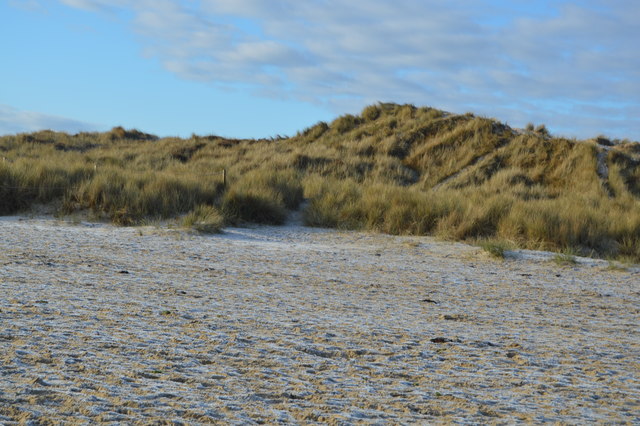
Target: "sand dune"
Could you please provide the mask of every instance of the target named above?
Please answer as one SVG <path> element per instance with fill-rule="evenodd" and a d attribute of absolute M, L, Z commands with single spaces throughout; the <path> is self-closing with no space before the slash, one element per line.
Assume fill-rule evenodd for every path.
<path fill-rule="evenodd" d="M 0 219 L 0 423 L 47 421 L 70 423 L 116 422 L 251 423 L 446 423 L 451 422 L 498 423 L 559 421 L 571 423 L 640 423 L 640 269 L 612 270 L 605 261 L 582 259 L 577 266 L 560 266 L 550 261 L 550 253 L 520 251 L 505 261 L 493 260 L 478 248 L 429 239 L 319 230 L 296 226 L 229 229 L 222 235 L 202 236 L 165 228 L 117 228 L 108 225 L 11 218 Z"/>

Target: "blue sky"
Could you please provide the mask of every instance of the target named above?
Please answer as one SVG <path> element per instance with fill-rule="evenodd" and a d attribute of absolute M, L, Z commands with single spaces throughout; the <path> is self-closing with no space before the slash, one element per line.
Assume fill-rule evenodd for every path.
<path fill-rule="evenodd" d="M 579 1 L 385 0 L 8 0 L 0 3 L 0 134 L 49 129 L 68 131 L 103 130 L 119 125 L 165 136 L 213 134 L 229 137 L 262 137 L 289 135 L 321 120 L 328 121 L 341 114 L 358 112 L 365 106 L 379 101 L 431 106 L 460 114 L 469 111 L 522 127 L 529 122 L 546 125 L 554 134 L 584 138 L 601 134 L 640 141 L 640 55 L 636 46 L 640 29 L 640 2 L 592 0 Z"/>

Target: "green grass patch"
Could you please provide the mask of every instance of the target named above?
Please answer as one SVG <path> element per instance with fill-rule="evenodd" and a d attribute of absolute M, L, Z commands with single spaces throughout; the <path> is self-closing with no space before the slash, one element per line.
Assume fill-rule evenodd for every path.
<path fill-rule="evenodd" d="M 500 240 L 485 240 L 480 243 L 480 247 L 486 252 L 493 257 L 500 259 L 504 259 L 507 252 L 513 248 L 512 244 L 508 242 Z"/>

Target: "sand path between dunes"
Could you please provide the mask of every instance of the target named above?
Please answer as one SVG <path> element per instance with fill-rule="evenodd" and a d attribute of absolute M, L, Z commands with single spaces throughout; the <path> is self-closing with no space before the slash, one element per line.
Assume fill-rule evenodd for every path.
<path fill-rule="evenodd" d="M 550 261 L 552 254 L 525 251 L 506 261 L 492 260 L 479 248 L 431 239 L 309 229 L 297 226 L 229 229 L 222 235 L 204 236 L 162 228 L 117 228 L 108 225 L 11 218 L 0 219 L 0 424 L 46 420 L 70 424 L 102 422 L 265 423 L 498 423 L 560 421 L 571 423 L 640 422 L 640 269 L 610 270 L 607 262 L 584 259 L 576 266 L 560 266 Z"/>

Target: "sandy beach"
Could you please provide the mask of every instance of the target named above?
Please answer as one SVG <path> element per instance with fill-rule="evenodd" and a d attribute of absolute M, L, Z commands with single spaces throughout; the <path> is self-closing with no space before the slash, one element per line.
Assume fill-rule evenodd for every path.
<path fill-rule="evenodd" d="M 220 235 L 203 235 L 157 226 L 126 228 L 77 221 L 73 223 L 47 218 L 0 218 L 0 424 L 87 424 L 99 422 L 136 423 L 317 424 L 477 423 L 512 424 L 517 422 L 612 423 L 640 424 L 640 268 L 611 268 L 607 261 L 579 258 L 576 265 L 558 265 L 551 253 L 527 251 L 511 252 L 505 260 L 494 259 L 477 247 L 422 237 L 404 237 L 306 228 L 302 226 L 230 228 Z"/>

